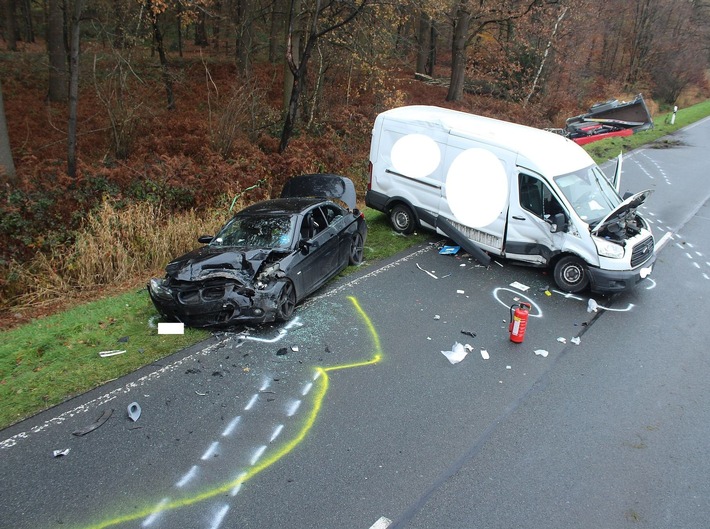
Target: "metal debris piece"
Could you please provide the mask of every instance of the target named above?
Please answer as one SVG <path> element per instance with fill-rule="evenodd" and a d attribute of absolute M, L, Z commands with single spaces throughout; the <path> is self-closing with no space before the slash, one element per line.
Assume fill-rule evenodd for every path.
<path fill-rule="evenodd" d="M 539 349 L 534 351 L 535 353 L 535 355 L 541 356 L 544 358 L 548 356 L 548 351 L 543 349 Z"/>
<path fill-rule="evenodd" d="M 285 355 L 288 353 L 288 349 L 286 347 L 282 347 L 277 351 L 276 355 L 283 356 L 281 355 Z"/>
<path fill-rule="evenodd" d="M 127 409 L 128 417 L 135 423 L 140 417 L 142 411 L 140 406 L 137 402 L 133 402 L 128 405 Z"/>
<path fill-rule="evenodd" d="M 57 458 L 58 457 L 64 456 L 68 454 L 70 450 L 70 448 L 65 448 L 67 449 L 62 449 L 54 450 L 53 453 L 53 457 Z"/>
<path fill-rule="evenodd" d="M 199 396 L 205 396 L 209 393 L 202 393 L 195 390 L 195 394 L 197 394 Z"/>
<path fill-rule="evenodd" d="M 471 331 L 463 330 L 461 330 L 462 335 L 463 334 L 471 337 L 474 338 L 476 337 L 476 333 Z"/>
<path fill-rule="evenodd" d="M 72 432 L 72 435 L 78 436 L 82 436 L 87 434 L 95 430 L 101 426 L 109 419 L 112 414 L 114 410 L 110 409 L 104 411 L 97 421 L 92 424 L 85 427 Z"/>
<path fill-rule="evenodd" d="M 124 336 L 119 338 L 118 338 L 117 342 L 122 343 L 127 343 L 129 340 L 129 336 Z"/>
<path fill-rule="evenodd" d="M 424 269 L 417 263 L 416 264 L 417 268 L 422 271 L 426 273 L 430 276 L 434 278 L 434 279 L 438 279 L 438 277 L 434 274 Z"/>
<path fill-rule="evenodd" d="M 125 350 L 108 350 L 110 351 L 105 351 L 99 352 L 99 356 L 103 358 L 109 357 L 125 353 L 127 351 Z"/>
<path fill-rule="evenodd" d="M 452 347 L 451 351 L 441 351 L 453 365 L 460 362 L 465 358 L 468 353 L 462 344 L 455 342 Z"/>

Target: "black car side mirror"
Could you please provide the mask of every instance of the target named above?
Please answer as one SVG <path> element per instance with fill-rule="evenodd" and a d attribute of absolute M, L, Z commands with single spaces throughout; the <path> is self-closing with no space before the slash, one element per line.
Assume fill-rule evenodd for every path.
<path fill-rule="evenodd" d="M 207 235 L 203 235 L 197 238 L 198 242 L 202 244 L 208 244 L 213 240 L 213 236 Z"/>

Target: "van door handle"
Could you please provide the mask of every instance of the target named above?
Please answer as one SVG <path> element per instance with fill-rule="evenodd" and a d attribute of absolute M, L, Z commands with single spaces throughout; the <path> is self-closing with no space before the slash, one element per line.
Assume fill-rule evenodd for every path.
<path fill-rule="evenodd" d="M 512 218 L 516 220 L 520 220 L 522 221 L 527 220 L 523 217 L 519 216 L 513 216 Z"/>

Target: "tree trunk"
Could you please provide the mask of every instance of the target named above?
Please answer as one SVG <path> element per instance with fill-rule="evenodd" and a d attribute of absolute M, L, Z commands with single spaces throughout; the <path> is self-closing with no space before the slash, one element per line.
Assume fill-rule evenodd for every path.
<path fill-rule="evenodd" d="M 17 51 L 17 38 L 18 40 L 15 16 L 15 4 L 14 0 L 4 0 L 3 4 L 4 18 L 4 35 L 6 42 L 7 51 Z"/>
<path fill-rule="evenodd" d="M 247 4 L 247 0 L 237 0 L 236 13 L 235 11 L 236 49 L 236 64 L 239 74 L 243 77 L 248 76 L 249 66 L 249 51 L 251 43 L 251 35 L 247 18 L 249 14 L 249 9 Z"/>
<path fill-rule="evenodd" d="M 15 182 L 15 175 L 16 175 L 8 133 L 2 93 L 2 87 L 0 82 L 0 181 L 11 187 Z"/>
<path fill-rule="evenodd" d="M 67 172 L 70 177 L 76 177 L 77 173 L 76 153 L 77 147 L 77 119 L 78 97 L 79 73 L 80 39 L 80 23 L 83 10 L 84 0 L 75 0 L 71 29 L 70 56 L 69 108 L 67 160 L 68 161 Z"/>
<path fill-rule="evenodd" d="M 283 0 L 275 0 L 272 4 L 270 23 L 269 50 L 269 62 L 273 64 L 283 59 L 283 46 L 285 19 L 285 8 Z"/>
<path fill-rule="evenodd" d="M 430 29 L 429 50 L 428 59 L 425 68 L 425 74 L 431 77 L 435 76 L 434 75 L 434 69 L 436 62 L 437 56 L 436 52 L 437 48 L 436 48 L 438 37 L 438 31 L 435 23 L 433 19 L 431 20 Z"/>
<path fill-rule="evenodd" d="M 49 76 L 48 97 L 49 101 L 58 102 L 63 102 L 67 101 L 68 95 L 68 85 L 67 56 L 64 39 L 64 14 L 61 0 L 49 0 L 49 6 L 47 36 L 47 44 L 49 55 Z"/>
<path fill-rule="evenodd" d="M 468 10 L 466 0 L 461 0 L 457 10 L 453 37 L 452 42 L 452 67 L 450 84 L 448 93 L 446 99 L 448 101 L 459 101 L 463 98 L 466 64 L 466 44 L 469 28 L 471 15 Z"/>
<path fill-rule="evenodd" d="M 423 11 L 420 12 L 417 35 L 417 49 L 416 68 L 415 72 L 419 73 L 423 73 L 425 72 L 429 48 L 430 26 L 431 24 L 430 17 Z"/>
<path fill-rule="evenodd" d="M 25 41 L 33 43 L 35 42 L 35 37 L 34 28 L 31 15 L 31 9 L 30 0 L 20 0 L 21 4 L 21 8 L 23 19 L 24 25 Z"/>
<path fill-rule="evenodd" d="M 198 18 L 195 27 L 195 36 L 194 40 L 195 46 L 203 47 L 207 47 L 209 44 L 207 36 L 206 27 L 206 14 L 204 10 L 200 10 L 198 14 Z"/>
<path fill-rule="evenodd" d="M 175 105 L 173 87 L 167 59 L 164 47 L 163 36 L 158 24 L 157 17 L 153 17 L 153 33 L 159 57 L 161 68 L 161 73 L 166 91 L 167 105 L 167 110 L 175 110 Z"/>
<path fill-rule="evenodd" d="M 296 65 L 300 63 L 301 45 L 301 21 L 294 14 L 300 12 L 301 6 L 301 0 L 291 0 L 289 25 L 286 28 L 286 53 L 287 59 L 284 63 L 284 87 L 283 110 L 286 115 L 290 114 L 290 106 L 293 88 L 296 83 L 291 65 L 289 63 Z"/>

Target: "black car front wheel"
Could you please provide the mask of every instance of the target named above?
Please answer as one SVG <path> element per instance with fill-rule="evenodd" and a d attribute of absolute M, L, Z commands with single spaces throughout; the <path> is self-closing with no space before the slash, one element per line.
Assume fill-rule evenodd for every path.
<path fill-rule="evenodd" d="M 352 236 L 349 257 L 349 265 L 359 265 L 363 262 L 363 258 L 364 240 L 362 234 L 357 230 Z"/>
<path fill-rule="evenodd" d="M 564 256 L 556 264 L 554 268 L 554 279 L 559 288 L 567 292 L 576 293 L 585 289 L 589 283 L 589 278 L 586 264 L 580 258 L 573 256 Z"/>
<path fill-rule="evenodd" d="M 296 303 L 296 298 L 295 289 L 291 281 L 285 280 L 277 301 L 276 316 L 276 321 L 286 321 L 290 319 L 294 311 Z"/>

